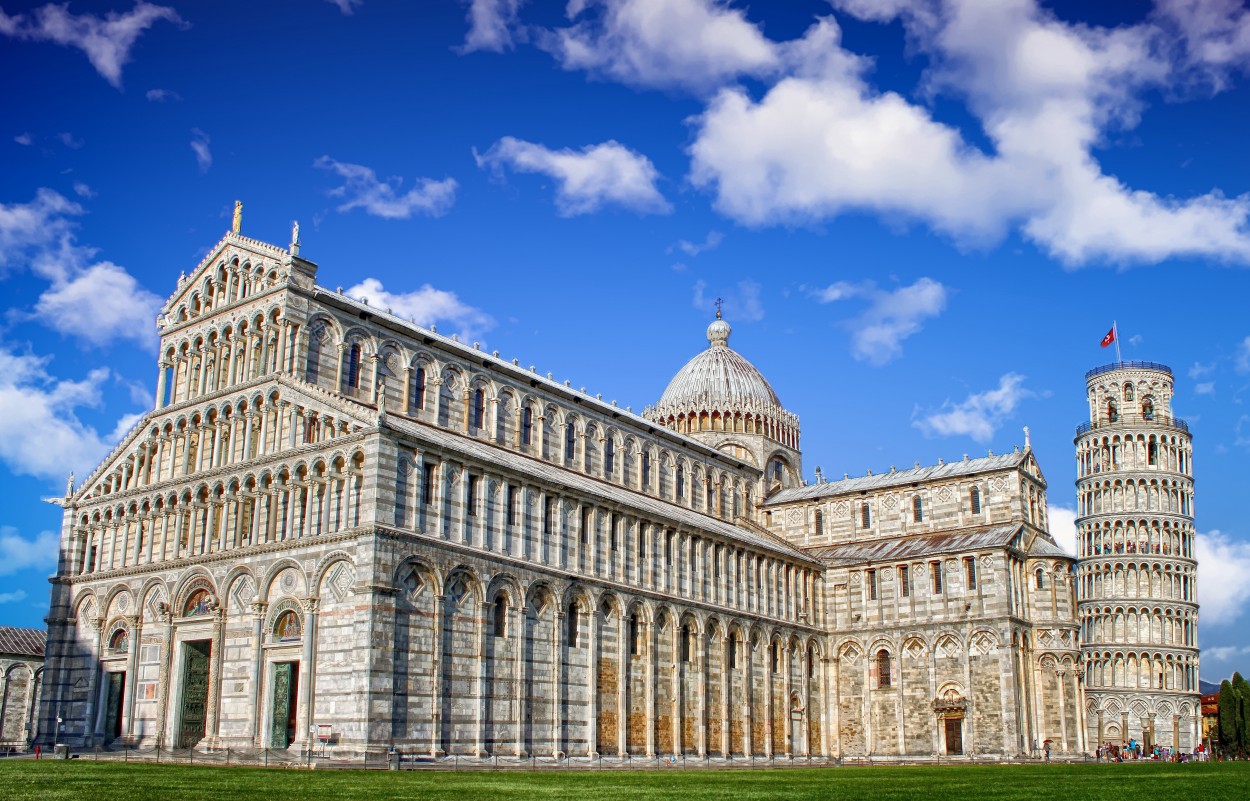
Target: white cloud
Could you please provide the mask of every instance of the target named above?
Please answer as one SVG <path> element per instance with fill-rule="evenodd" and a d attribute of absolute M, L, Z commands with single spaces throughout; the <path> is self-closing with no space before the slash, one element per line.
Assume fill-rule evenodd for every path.
<path fill-rule="evenodd" d="M 1246 373 L 1250 372 L 1250 336 L 1247 336 L 1238 346 L 1234 358 L 1234 366 L 1237 371 L 1241 373 Z"/>
<path fill-rule="evenodd" d="M 1047 503 L 1047 517 L 1049 525 L 1049 532 L 1058 544 L 1069 554 L 1076 555 L 1077 551 L 1076 530 L 1076 510 L 1070 507 L 1060 506 Z"/>
<path fill-rule="evenodd" d="M 25 591 L 20 589 L 12 592 L 0 593 L 0 604 L 23 601 L 27 596 Z"/>
<path fill-rule="evenodd" d="M 14 141 L 20 145 L 27 146 L 31 146 L 33 143 L 33 136 L 29 133 L 23 133 L 14 137 Z"/>
<path fill-rule="evenodd" d="M 111 376 L 110 369 L 102 367 L 91 370 L 85 378 L 76 381 L 56 378 L 48 372 L 49 358 L 17 353 L 0 346 L 0 459 L 12 473 L 62 480 L 70 470 L 85 474 L 107 454 L 124 430 L 115 430 L 107 437 L 77 418 L 76 411 L 85 407 L 98 407 L 101 402 L 101 388 Z"/>
<path fill-rule="evenodd" d="M 194 153 L 199 170 L 202 174 L 207 172 L 211 167 L 213 160 L 212 154 L 210 148 L 210 137 L 202 130 L 196 128 L 192 130 L 193 137 L 190 143 L 190 146 Z"/>
<path fill-rule="evenodd" d="M 741 88 L 723 88 L 696 119 L 690 180 L 714 193 L 716 208 L 736 220 L 754 226 L 823 220 L 851 210 L 919 220 L 963 242 L 988 244 L 1015 227 L 1051 255 L 1073 266 L 1095 261 L 1152 262 L 1181 255 L 1250 262 L 1250 196 L 1227 198 L 1216 192 L 1181 200 L 1140 191 L 1103 172 L 1092 152 L 1110 129 L 1135 126 L 1144 93 L 1176 81 L 1173 65 L 1160 57 L 1157 31 L 1146 24 L 1110 29 L 1066 24 L 1028 0 L 1000 3 L 957 0 L 882 3 L 846 0 L 839 4 L 855 15 L 881 21 L 901 16 L 910 42 L 930 59 L 923 90 L 930 96 L 946 93 L 963 101 L 993 145 L 987 153 L 970 144 L 959 129 L 935 120 L 929 110 L 893 92 L 879 92 L 865 78 L 866 62 L 841 48 L 838 24 L 823 17 L 802 39 L 788 43 L 789 71 L 757 100 Z"/>
<path fill-rule="evenodd" d="M 1156 0 L 1156 13 L 1159 18 L 1176 27 L 1182 35 L 1189 65 L 1201 70 L 1216 87 L 1225 85 L 1227 69 L 1239 67 L 1245 69 L 1250 61 L 1250 12 L 1237 0 Z"/>
<path fill-rule="evenodd" d="M 454 203 L 457 183 L 452 177 L 439 181 L 427 178 L 418 179 L 417 185 L 404 194 L 397 193 L 403 179 L 396 177 L 388 178 L 386 182 L 380 181 L 373 169 L 360 165 L 340 162 L 328 156 L 323 156 L 314 161 L 314 166 L 333 172 L 345 180 L 344 185 L 328 191 L 330 196 L 346 200 L 336 208 L 343 213 L 360 207 L 369 214 L 386 219 L 408 219 L 418 214 L 438 217 L 446 213 Z"/>
<path fill-rule="evenodd" d="M 1203 623 L 1210 626 L 1225 626 L 1239 621 L 1250 597 L 1250 583 L 1244 579 L 1250 572 L 1250 542 L 1236 539 L 1217 530 L 1198 534 L 1196 538 L 1196 556 L 1199 564 L 1198 595 Z"/>
<path fill-rule="evenodd" d="M 175 91 L 171 90 L 156 88 L 147 91 L 145 94 L 146 99 L 151 102 L 170 102 L 183 100 L 181 95 Z"/>
<path fill-rule="evenodd" d="M 1196 380 L 1206 377 L 1214 372 L 1216 366 L 1214 362 L 1206 364 L 1196 361 L 1187 372 L 1189 378 Z"/>
<path fill-rule="evenodd" d="M 7 268 L 34 259 L 40 263 L 35 266 L 38 272 L 54 269 L 48 262 L 52 257 L 48 254 L 70 247 L 72 239 L 72 222 L 69 217 L 84 213 L 83 207 L 48 188 L 40 188 L 30 203 L 0 204 L 0 278 Z"/>
<path fill-rule="evenodd" d="M 929 436 L 948 436 L 965 435 L 980 443 L 988 442 L 998 429 L 1015 410 L 1021 401 L 1035 394 L 1024 387 L 1025 376 L 1013 372 L 1002 376 L 997 388 L 969 395 L 966 399 L 957 403 L 947 399 L 938 410 L 926 413 L 913 418 L 913 425 Z"/>
<path fill-rule="evenodd" d="M 356 7 L 363 5 L 364 0 L 328 0 L 326 1 L 338 7 L 342 14 L 349 16 L 353 14 Z"/>
<path fill-rule="evenodd" d="M 656 183 L 660 176 L 649 158 L 612 140 L 575 151 L 571 149 L 551 150 L 545 146 L 505 136 L 483 154 L 473 153 L 479 166 L 501 172 L 506 167 L 518 172 L 545 174 L 557 182 L 556 203 L 560 216 L 573 216 L 594 212 L 606 205 L 616 205 L 641 213 L 668 213 L 672 208 L 657 189 Z"/>
<path fill-rule="evenodd" d="M 1205 382 L 1194 385 L 1194 393 L 1197 395 L 1211 395 L 1215 393 L 1215 382 Z"/>
<path fill-rule="evenodd" d="M 702 93 L 744 75 L 768 75 L 779 69 L 783 59 L 777 44 L 767 39 L 743 12 L 716 0 L 575 0 L 567 5 L 573 25 L 539 34 L 538 44 L 553 54 L 566 70 L 580 70 L 635 86 L 685 89 Z"/>
<path fill-rule="evenodd" d="M 702 243 L 697 243 L 686 240 L 680 240 L 672 246 L 667 249 L 670 254 L 675 249 L 680 251 L 691 257 L 695 257 L 702 253 L 715 249 L 723 241 L 724 236 L 720 231 L 709 231 Z"/>
<path fill-rule="evenodd" d="M 700 278 L 693 286 L 692 305 L 696 308 L 709 312 L 713 310 L 717 301 L 723 301 L 725 318 L 732 321 L 755 322 L 764 319 L 765 313 L 760 294 L 762 288 L 759 283 L 749 279 L 740 280 L 732 290 L 721 293 L 715 298 L 709 297 L 707 291 L 708 283 Z"/>
<path fill-rule="evenodd" d="M 59 5 L 50 3 L 34 10 L 30 17 L 23 14 L 10 16 L 0 9 L 0 33 L 15 38 L 36 41 L 48 41 L 76 48 L 84 52 L 97 72 L 116 88 L 121 89 L 122 67 L 131 60 L 130 51 L 141 34 L 157 22 L 163 20 L 181 26 L 186 24 L 172 8 L 140 2 L 128 13 L 110 12 L 103 17 L 88 14 L 76 15 L 69 12 L 69 3 Z"/>
<path fill-rule="evenodd" d="M 83 140 L 76 138 L 72 132 L 60 132 L 55 137 L 65 146 L 71 149 L 77 150 L 82 148 L 84 144 Z"/>
<path fill-rule="evenodd" d="M 404 293 L 394 293 L 386 291 L 382 283 L 376 278 L 367 278 L 343 293 L 355 299 L 365 299 L 372 306 L 390 310 L 393 314 L 426 327 L 436 323 L 446 323 L 457 329 L 463 339 L 470 341 L 494 327 L 495 321 L 489 314 L 460 300 L 455 293 L 435 288 L 427 283 L 415 291 Z"/>
<path fill-rule="evenodd" d="M 461 52 L 488 51 L 501 53 L 512 48 L 514 44 L 514 36 L 519 36 L 521 32 L 518 27 L 518 11 L 525 0 L 468 0 L 468 15 L 469 28 Z"/>
<path fill-rule="evenodd" d="M 80 197 L 88 199 L 95 197 L 95 193 L 89 185 L 84 182 L 74 182 L 73 187 L 75 193 Z"/>
<path fill-rule="evenodd" d="M 827 303 L 860 297 L 869 299 L 869 306 L 862 314 L 846 323 L 852 334 L 852 354 L 855 359 L 875 365 L 884 364 L 902 355 L 902 341 L 922 330 L 923 321 L 939 314 L 946 308 L 947 290 L 942 284 L 927 277 L 922 277 L 913 284 L 890 291 L 877 289 L 872 282 L 853 283 L 840 281 L 811 293 L 820 303 Z"/>
<path fill-rule="evenodd" d="M 14 526 L 2 525 L 0 529 L 0 575 L 9 575 L 25 569 L 35 568 L 51 570 L 55 567 L 59 552 L 59 536 L 51 531 L 42 531 L 33 539 L 23 538 Z M 21 600 L 25 593 L 20 597 L 10 597 L 9 601 Z"/>
<path fill-rule="evenodd" d="M 154 324 L 156 314 L 163 302 L 161 298 L 145 289 L 124 269 L 106 260 L 86 268 L 66 281 L 58 281 L 40 296 L 35 308 L 35 316 L 51 328 L 97 346 L 105 346 L 120 340 L 129 339 L 145 347 L 155 347 L 157 340 Z"/>

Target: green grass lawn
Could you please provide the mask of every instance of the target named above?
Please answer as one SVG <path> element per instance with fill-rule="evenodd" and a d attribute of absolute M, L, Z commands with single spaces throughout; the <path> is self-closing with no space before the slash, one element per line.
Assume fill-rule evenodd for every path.
<path fill-rule="evenodd" d="M 1033 801 L 1125 801 L 1136 798 L 1151 801 L 1243 801 L 1250 796 L 1250 763 L 978 766 L 759 769 L 755 770 L 659 770 L 632 772 L 552 771 L 538 772 L 357 771 L 351 770 L 304 771 L 49 760 L 0 760 L 0 797 L 7 800 L 152 801 L 258 801 L 364 799 L 375 801 L 394 799 L 452 799 L 459 801 L 482 799 L 573 799 L 577 801 L 622 798 L 732 801 L 738 799 L 836 799 L 843 801 L 981 799 Z"/>

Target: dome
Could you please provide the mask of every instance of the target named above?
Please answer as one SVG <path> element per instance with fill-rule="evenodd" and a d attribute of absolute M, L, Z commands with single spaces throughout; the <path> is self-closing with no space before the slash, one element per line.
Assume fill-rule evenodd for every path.
<path fill-rule="evenodd" d="M 657 409 L 687 409 L 696 408 L 706 410 L 733 409 L 781 410 L 781 403 L 776 393 L 755 366 L 727 345 L 732 326 L 718 316 L 706 329 L 710 347 L 690 360 L 673 378 L 656 405 Z"/>

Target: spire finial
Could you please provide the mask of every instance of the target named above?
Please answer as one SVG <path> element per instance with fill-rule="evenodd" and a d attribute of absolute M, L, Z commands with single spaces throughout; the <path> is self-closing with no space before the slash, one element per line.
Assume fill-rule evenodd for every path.
<path fill-rule="evenodd" d="M 293 221 L 292 236 L 290 247 L 290 253 L 294 256 L 298 256 L 300 251 L 301 244 L 299 224 L 297 220 Z"/>
<path fill-rule="evenodd" d="M 242 211 L 242 207 L 243 205 L 241 200 L 236 200 L 234 210 L 232 224 L 232 232 L 236 234 L 241 233 Z"/>
<path fill-rule="evenodd" d="M 1027 425 L 1023 427 L 1024 439 L 1024 444 L 1026 449 L 1029 449 L 1031 447 L 1030 438 L 1030 430 Z"/>
<path fill-rule="evenodd" d="M 724 302 L 722 298 L 719 297 L 713 302 L 716 307 L 716 319 L 722 319 L 722 307 Z"/>

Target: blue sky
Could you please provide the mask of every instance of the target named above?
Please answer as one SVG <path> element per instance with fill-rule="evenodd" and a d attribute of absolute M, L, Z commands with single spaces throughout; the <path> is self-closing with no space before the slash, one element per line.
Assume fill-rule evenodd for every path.
<path fill-rule="evenodd" d="M 1204 677 L 1214 680 L 1250 663 L 1250 525 L 1240 510 L 1250 448 L 1250 327 L 1243 309 L 1250 290 L 1250 165 L 1243 153 L 1250 106 L 1250 11 L 1237 0 L 1038 4 L 1033 0 L 850 0 L 741 4 L 705 0 L 332 2 L 27 5 L 0 0 L 0 487 L 0 621 L 41 626 L 60 510 L 39 500 L 60 493 L 71 469 L 84 476 L 151 403 L 156 374 L 153 318 L 161 303 L 228 227 L 234 199 L 244 201 L 244 234 L 282 245 L 299 219 L 305 256 L 320 264 L 319 282 L 369 299 L 638 410 L 658 398 L 673 373 L 701 348 L 715 297 L 724 298 L 734 346 L 760 368 L 802 423 L 805 470 L 837 477 L 1012 449 L 1027 424 L 1047 478 L 1056 536 L 1071 540 L 1074 427 L 1086 417 L 1083 372 L 1114 357 L 1097 343 L 1117 319 L 1125 358 L 1163 361 L 1176 371 L 1176 411 L 1195 430 Z"/>

